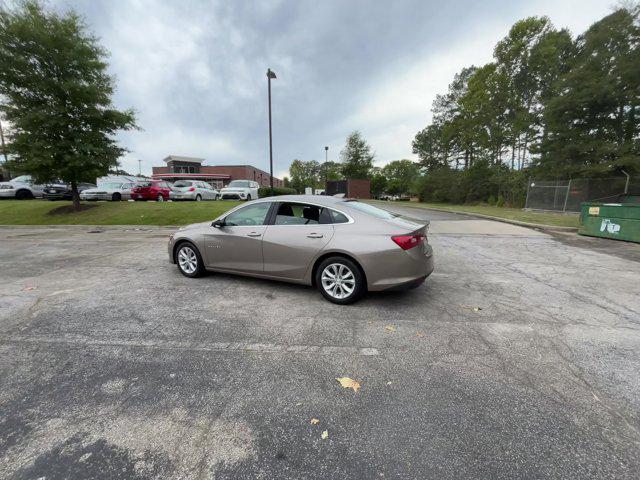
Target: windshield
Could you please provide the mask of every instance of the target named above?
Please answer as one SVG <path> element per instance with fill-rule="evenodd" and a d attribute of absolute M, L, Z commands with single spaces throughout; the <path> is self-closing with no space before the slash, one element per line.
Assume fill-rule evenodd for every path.
<path fill-rule="evenodd" d="M 344 201 L 344 205 L 357 210 L 364 213 L 377 218 L 386 219 L 392 219 L 396 217 L 389 212 L 373 206 L 371 205 L 352 200 Z"/>
<path fill-rule="evenodd" d="M 120 189 L 122 185 L 123 184 L 117 183 L 101 183 L 98 188 L 111 189 Z"/>
<path fill-rule="evenodd" d="M 177 181 L 174 183 L 174 187 L 187 187 L 192 186 L 193 182 L 187 181 Z"/>
<path fill-rule="evenodd" d="M 149 187 L 153 184 L 150 182 L 138 182 L 136 185 L 136 187 Z"/>
<path fill-rule="evenodd" d="M 20 183 L 29 183 L 31 180 L 31 176 L 27 175 L 24 175 L 14 178 L 12 181 Z"/>
<path fill-rule="evenodd" d="M 230 188 L 247 188 L 251 185 L 249 185 L 249 181 L 243 180 L 234 180 L 236 181 L 231 181 L 228 186 Z"/>

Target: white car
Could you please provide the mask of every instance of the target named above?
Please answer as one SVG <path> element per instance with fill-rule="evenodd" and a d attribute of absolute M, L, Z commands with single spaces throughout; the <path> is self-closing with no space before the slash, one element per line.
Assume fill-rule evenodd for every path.
<path fill-rule="evenodd" d="M 0 182 L 0 198 L 14 198 L 20 200 L 38 198 L 42 198 L 44 193 L 44 185 L 39 185 L 34 183 L 30 175 L 24 175 L 15 178 L 7 182 Z"/>
<path fill-rule="evenodd" d="M 220 197 L 220 191 L 216 190 L 209 184 L 203 181 L 187 180 L 177 180 L 171 188 L 170 199 L 175 200 L 192 200 L 196 201 L 207 200 L 218 200 Z"/>
<path fill-rule="evenodd" d="M 258 192 L 259 185 L 256 181 L 242 180 L 233 180 L 225 187 L 220 190 L 222 200 L 223 199 L 250 200 L 259 198 Z"/>
<path fill-rule="evenodd" d="M 100 200 L 116 201 L 125 200 L 129 200 L 131 197 L 131 190 L 135 183 L 108 182 L 98 185 L 97 187 L 85 190 L 80 193 L 80 199 L 89 201 Z"/>

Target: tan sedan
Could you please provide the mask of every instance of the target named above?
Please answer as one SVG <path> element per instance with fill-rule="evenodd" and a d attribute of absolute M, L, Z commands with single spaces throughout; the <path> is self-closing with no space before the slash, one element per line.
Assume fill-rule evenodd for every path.
<path fill-rule="evenodd" d="M 371 205 L 354 200 L 333 197 L 296 195 L 265 198 L 237 207 L 211 222 L 186 226 L 171 236 L 168 247 L 170 261 L 187 277 L 197 277 L 208 271 L 238 274 L 317 286 L 322 295 L 331 302 L 342 304 L 352 303 L 366 292 L 415 287 L 423 283 L 433 270 L 433 251 L 427 240 L 428 224 L 413 223 Z"/>

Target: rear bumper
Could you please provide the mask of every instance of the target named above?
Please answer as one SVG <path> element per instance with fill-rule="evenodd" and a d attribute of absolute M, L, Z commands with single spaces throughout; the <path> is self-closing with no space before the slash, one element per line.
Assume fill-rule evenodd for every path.
<path fill-rule="evenodd" d="M 80 193 L 80 199 L 83 200 L 91 201 L 96 200 L 112 200 L 113 198 L 113 194 L 84 194 Z"/>
<path fill-rule="evenodd" d="M 170 195 L 170 199 L 175 200 L 195 200 L 197 194 L 195 193 L 175 193 L 171 192 Z"/>
<path fill-rule="evenodd" d="M 15 198 L 16 194 L 16 189 L 0 189 L 0 198 Z"/>
<path fill-rule="evenodd" d="M 410 288 L 420 285 L 434 271 L 434 259 L 432 247 L 427 244 L 424 251 L 405 251 L 398 248 L 394 248 L 368 256 L 361 260 L 363 268 L 367 277 L 368 290 L 373 291 L 393 290 Z"/>

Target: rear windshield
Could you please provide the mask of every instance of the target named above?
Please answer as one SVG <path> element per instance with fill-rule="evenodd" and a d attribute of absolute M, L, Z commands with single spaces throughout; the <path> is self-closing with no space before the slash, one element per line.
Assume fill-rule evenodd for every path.
<path fill-rule="evenodd" d="M 174 184 L 175 187 L 187 187 L 192 186 L 193 182 L 189 181 L 176 181 Z"/>
<path fill-rule="evenodd" d="M 357 210 L 361 212 L 377 218 L 386 219 L 392 219 L 396 217 L 389 212 L 371 205 L 351 200 L 347 200 L 349 201 L 345 201 L 343 205 Z"/>
<path fill-rule="evenodd" d="M 135 185 L 138 187 L 149 187 L 153 184 L 150 182 L 140 182 Z"/>
<path fill-rule="evenodd" d="M 99 188 L 112 189 L 120 189 L 122 185 L 123 184 L 117 183 L 103 183 L 99 185 Z"/>

